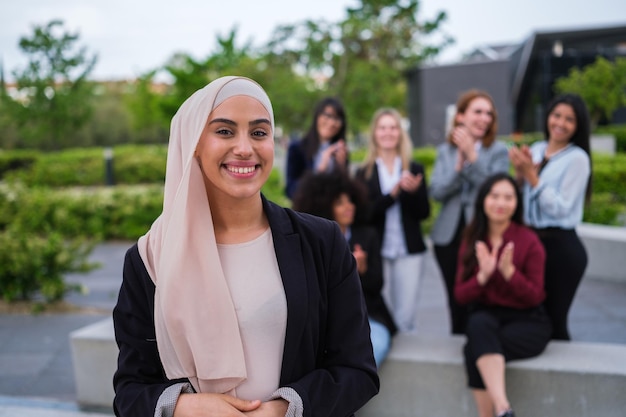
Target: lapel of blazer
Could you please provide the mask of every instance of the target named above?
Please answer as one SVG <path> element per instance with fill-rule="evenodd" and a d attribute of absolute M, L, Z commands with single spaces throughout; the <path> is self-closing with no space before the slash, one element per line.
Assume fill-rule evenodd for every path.
<path fill-rule="evenodd" d="M 371 179 L 371 184 L 373 188 L 371 193 L 375 196 L 379 196 L 382 195 L 380 184 L 378 168 L 378 164 L 374 162 Z"/>
<path fill-rule="evenodd" d="M 299 346 L 307 323 L 308 301 L 307 291 L 308 285 L 305 281 L 307 276 L 304 266 L 299 234 L 295 232 L 290 217 L 284 209 L 268 201 L 263 197 L 264 210 L 267 215 L 272 233 L 275 251 L 287 301 L 288 316 L 281 374 L 281 381 L 288 380 L 292 374 L 299 351 Z"/>

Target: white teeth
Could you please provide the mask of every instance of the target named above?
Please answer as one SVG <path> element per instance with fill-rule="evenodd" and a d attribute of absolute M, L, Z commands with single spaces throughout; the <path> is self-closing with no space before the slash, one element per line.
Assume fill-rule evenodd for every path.
<path fill-rule="evenodd" d="M 255 171 L 255 167 L 254 166 L 250 167 L 234 167 L 228 166 L 227 169 L 231 172 L 241 174 L 247 174 L 252 172 Z"/>

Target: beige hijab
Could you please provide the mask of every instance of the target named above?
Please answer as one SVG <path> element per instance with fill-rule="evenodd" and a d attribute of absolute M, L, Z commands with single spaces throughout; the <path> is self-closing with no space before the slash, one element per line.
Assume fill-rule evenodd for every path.
<path fill-rule="evenodd" d="M 201 170 L 194 153 L 210 113 L 225 100 L 235 95 L 246 95 L 258 100 L 267 110 L 274 129 L 272 106 L 268 96 L 257 83 L 247 78 L 230 76 L 217 79 L 195 93 L 185 101 L 172 119 L 166 169 L 163 210 L 150 229 L 138 242 L 139 253 L 156 288 L 154 304 L 154 317 L 159 354 L 168 379 L 189 378 L 197 392 L 226 393 L 246 379 L 246 367 L 236 314 L 219 259 L 210 209 Z"/>

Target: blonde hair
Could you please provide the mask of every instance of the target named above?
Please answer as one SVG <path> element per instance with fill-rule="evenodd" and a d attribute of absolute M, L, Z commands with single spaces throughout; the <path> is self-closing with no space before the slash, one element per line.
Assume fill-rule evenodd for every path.
<path fill-rule="evenodd" d="M 395 108 L 380 108 L 375 112 L 370 125 L 370 130 L 369 135 L 367 152 L 363 164 L 365 171 L 365 176 L 368 180 L 371 177 L 378 153 L 378 147 L 375 136 L 376 127 L 380 119 L 384 116 L 389 115 L 394 119 L 400 131 L 400 139 L 396 148 L 396 152 L 400 156 L 403 170 L 407 170 L 412 159 L 412 154 L 413 146 L 407 131 L 403 128 L 401 115 Z"/>

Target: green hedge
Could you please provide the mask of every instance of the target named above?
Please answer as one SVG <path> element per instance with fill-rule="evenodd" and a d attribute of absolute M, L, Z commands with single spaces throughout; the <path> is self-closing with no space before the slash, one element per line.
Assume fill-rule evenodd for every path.
<path fill-rule="evenodd" d="M 114 149 L 114 173 L 117 187 L 99 187 L 104 181 L 103 148 L 77 149 L 49 154 L 17 153 L 15 158 L 10 158 L 8 153 L 0 153 L 0 161 L 4 161 L 4 166 L 16 166 L 17 161 L 23 161 L 23 167 L 5 171 L 5 178 L 9 183 L 22 184 L 22 188 L 28 189 L 20 208 L 14 208 L 11 215 L 1 215 L 12 205 L 7 203 L 0 207 L 0 226 L 3 217 L 24 224 L 25 230 L 61 230 L 70 235 L 75 235 L 81 232 L 99 239 L 135 238 L 142 234 L 160 211 L 162 202 L 161 189 L 164 178 L 166 147 L 162 145 L 142 146 L 121 146 Z M 613 157 L 602 154 L 593 154 L 593 198 L 585 213 L 585 222 L 616 225 L 622 223 L 626 204 L 626 154 L 619 154 Z M 284 183 L 283 174 L 275 169 L 263 189 L 264 194 L 273 201 L 285 206 L 290 204 L 283 194 Z M 427 182 L 431 177 L 437 151 L 434 147 L 415 148 L 414 158 L 425 165 Z M 366 152 L 361 149 L 352 151 L 351 158 L 353 164 L 359 164 Z M 70 190 L 51 193 L 49 187 L 64 187 Z M 433 211 L 437 212 L 437 203 L 433 202 Z M 431 219 L 424 224 L 428 230 Z M 16 184 L 14 192 L 20 189 Z M 146 186 L 129 186 L 139 184 Z"/>
<path fill-rule="evenodd" d="M 18 181 L 28 186 L 46 186 L 53 187 L 76 186 L 91 186 L 104 185 L 106 181 L 106 172 L 105 151 L 103 147 L 69 149 L 64 151 L 46 153 L 32 152 L 25 154 L 18 152 L 4 152 L 0 154 L 0 178 L 11 181 Z M 137 184 L 163 182 L 165 175 L 165 166 L 167 150 L 166 145 L 125 145 L 113 148 L 112 166 L 113 170 L 113 179 L 116 184 Z M 8 167 L 22 166 L 15 168 L 2 170 L 3 166 Z"/>
<path fill-rule="evenodd" d="M 117 185 L 113 187 L 101 186 L 104 181 L 103 149 L 71 149 L 64 152 L 45 154 L 32 151 L 0 152 L 0 172 L 5 181 L 0 182 L 0 279 L 0 296 L 7 300 L 23 299 L 39 295 L 49 301 L 59 300 L 69 290 L 74 289 L 63 282 L 63 273 L 79 270 L 87 270 L 94 267 L 86 261 L 93 245 L 100 240 L 135 240 L 146 232 L 161 211 L 166 153 L 166 146 L 122 146 L 114 149 L 114 172 Z M 585 222 L 623 226 L 626 222 L 626 153 L 613 157 L 602 155 L 593 155 L 593 198 L 585 213 Z M 284 195 L 283 173 L 274 168 L 262 191 L 271 200 L 283 206 L 289 206 L 290 202 Z M 436 152 L 435 147 L 425 147 L 414 150 L 414 158 L 425 165 L 427 182 L 431 178 Z M 424 234 L 429 233 L 440 207 L 439 203 L 431 201 L 431 217 L 424 222 Z M 364 150 L 356 150 L 350 155 L 355 166 L 363 159 Z"/>

